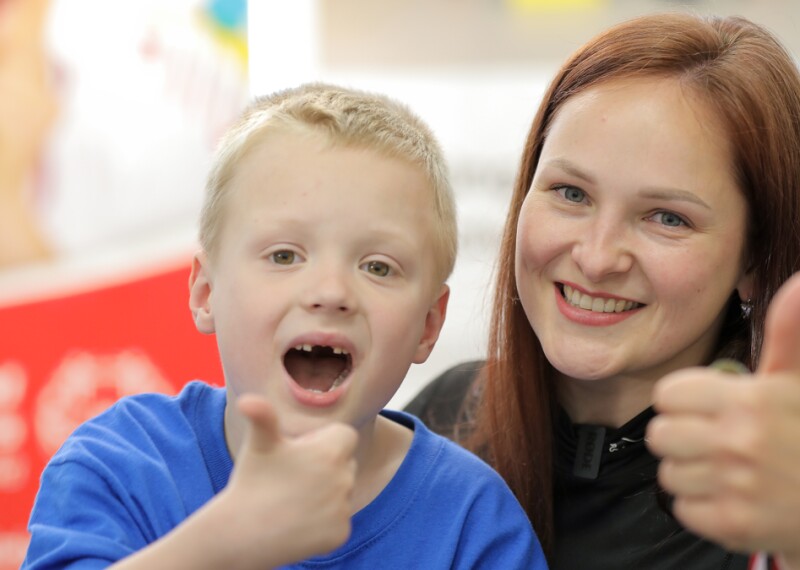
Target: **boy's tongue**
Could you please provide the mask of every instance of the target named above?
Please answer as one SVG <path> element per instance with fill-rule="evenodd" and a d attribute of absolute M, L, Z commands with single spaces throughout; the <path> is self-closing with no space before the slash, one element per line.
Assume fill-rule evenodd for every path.
<path fill-rule="evenodd" d="M 284 361 L 286 369 L 298 385 L 307 390 L 326 392 L 332 388 L 334 382 L 344 370 L 346 365 L 346 359 L 336 355 L 325 353 L 315 348 L 312 352 L 290 350 L 287 354 Z"/>

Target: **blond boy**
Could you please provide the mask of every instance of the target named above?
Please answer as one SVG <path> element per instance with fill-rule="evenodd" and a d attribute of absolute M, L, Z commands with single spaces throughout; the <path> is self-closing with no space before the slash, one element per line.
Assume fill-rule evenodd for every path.
<path fill-rule="evenodd" d="M 46 469 L 30 526 L 32 541 L 24 568 L 62 567 L 73 560 L 76 568 L 269 568 L 293 563 L 330 568 L 546 568 L 544 558 L 525 515 L 501 479 L 481 461 L 432 433 L 411 415 L 383 410 L 412 364 L 427 360 L 444 322 L 449 290 L 445 282 L 453 267 L 456 249 L 455 210 L 441 152 L 429 129 L 403 106 L 382 96 L 314 83 L 257 100 L 222 141 L 209 179 L 200 232 L 202 251 L 195 256 L 190 281 L 190 306 L 199 332 L 216 335 L 227 387 L 223 390 L 193 381 L 175 399 L 157 395 L 130 398 L 78 429 Z"/>

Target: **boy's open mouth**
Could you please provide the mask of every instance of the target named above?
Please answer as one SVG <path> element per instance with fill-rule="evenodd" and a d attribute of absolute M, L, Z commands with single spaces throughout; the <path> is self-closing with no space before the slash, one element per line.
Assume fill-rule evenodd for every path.
<path fill-rule="evenodd" d="M 318 393 L 328 392 L 339 386 L 346 380 L 352 369 L 352 358 L 346 350 L 336 347 L 304 344 L 292 348 L 285 354 L 283 359 L 285 368 L 296 384 L 305 390 Z"/>

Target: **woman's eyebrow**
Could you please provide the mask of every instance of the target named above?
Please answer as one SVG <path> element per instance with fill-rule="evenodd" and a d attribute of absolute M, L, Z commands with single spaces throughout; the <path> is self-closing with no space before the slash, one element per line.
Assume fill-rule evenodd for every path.
<path fill-rule="evenodd" d="M 685 190 L 672 188 L 650 187 L 641 190 L 640 195 L 645 198 L 658 200 L 675 201 L 681 201 L 690 202 L 701 206 L 707 209 L 712 209 L 709 205 L 694 193 Z"/>
<path fill-rule="evenodd" d="M 690 202 L 701 206 L 707 209 L 712 209 L 708 204 L 695 194 L 689 191 L 681 189 L 668 187 L 645 187 L 640 191 L 640 195 L 645 198 L 658 200 Z M 597 184 L 595 177 L 583 170 L 567 159 L 563 158 L 555 158 L 544 162 L 544 166 L 557 168 L 572 176 L 583 180 L 590 184 Z"/>
<path fill-rule="evenodd" d="M 596 182 L 595 178 L 591 175 L 582 170 L 577 166 L 575 164 L 564 158 L 555 158 L 544 163 L 544 166 L 558 168 L 570 175 L 581 179 L 591 184 L 595 184 Z"/>

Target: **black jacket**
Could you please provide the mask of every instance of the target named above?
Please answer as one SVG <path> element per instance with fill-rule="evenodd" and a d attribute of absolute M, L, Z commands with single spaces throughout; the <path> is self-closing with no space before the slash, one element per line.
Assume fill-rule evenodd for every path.
<path fill-rule="evenodd" d="M 554 501 L 556 542 L 554 555 L 548 559 L 552 570 L 674 570 L 746 570 L 747 556 L 733 554 L 684 530 L 660 505 L 667 503 L 656 485 L 657 460 L 647 449 L 644 440 L 645 427 L 655 413 L 648 409 L 618 429 L 573 424 L 562 409 L 555 430 Z M 428 385 L 407 405 L 406 411 L 418 416 L 434 431 L 450 437 L 465 397 L 480 367 L 480 362 L 470 362 L 451 368 Z"/>

